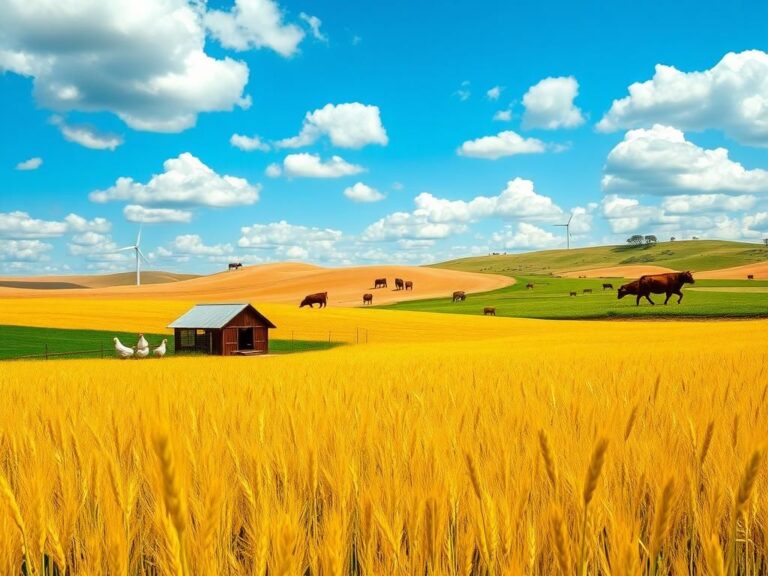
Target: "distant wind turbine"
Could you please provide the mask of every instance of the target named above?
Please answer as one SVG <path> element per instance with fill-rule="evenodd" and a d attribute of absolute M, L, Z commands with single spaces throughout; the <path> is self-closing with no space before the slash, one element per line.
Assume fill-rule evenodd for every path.
<path fill-rule="evenodd" d="M 565 224 L 555 224 L 553 225 L 559 227 L 563 227 L 566 229 L 567 249 L 570 249 L 570 233 L 569 228 L 571 221 L 573 217 L 573 213 L 572 212 L 567 223 Z"/>
<path fill-rule="evenodd" d="M 142 229 L 140 225 L 135 244 L 131 246 L 129 246 L 116 250 L 116 252 L 120 252 L 133 250 L 135 254 L 136 264 L 136 286 L 140 286 L 141 282 L 140 271 L 140 261 L 144 260 L 145 263 L 149 264 L 149 262 L 140 249 L 141 233 Z"/>

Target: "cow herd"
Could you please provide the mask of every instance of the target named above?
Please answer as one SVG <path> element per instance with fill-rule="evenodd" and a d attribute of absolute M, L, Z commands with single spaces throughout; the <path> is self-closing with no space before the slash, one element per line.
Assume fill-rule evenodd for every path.
<path fill-rule="evenodd" d="M 683 299 L 682 287 L 686 284 L 693 284 L 694 280 L 691 271 L 640 276 L 642 277 L 619 287 L 617 294 L 619 300 L 630 294 L 636 297 L 636 305 L 640 305 L 640 299 L 645 298 L 651 305 L 655 304 L 651 298 L 651 294 L 666 294 L 664 305 L 667 304 L 672 295 L 678 295 L 678 305 Z M 301 301 L 299 307 L 308 306 L 313 309 L 315 303 L 321 308 L 327 307 L 328 292 L 321 292 L 308 295 Z M 395 278 L 395 291 L 402 290 L 406 291 L 413 290 L 413 282 Z M 467 297 L 466 291 L 453 291 L 451 302 L 464 302 Z M 387 278 L 377 278 L 374 282 L 374 289 L 388 288 Z M 373 304 L 373 293 L 364 293 L 362 299 L 364 306 Z M 483 314 L 495 316 L 497 310 L 493 307 L 484 307 Z M 613 283 L 602 283 L 602 290 L 614 290 Z M 526 290 L 534 290 L 534 284 L 530 282 L 526 284 Z M 583 294 L 592 294 L 592 288 L 583 288 Z M 571 290 L 568 295 L 574 298 L 578 292 Z"/>

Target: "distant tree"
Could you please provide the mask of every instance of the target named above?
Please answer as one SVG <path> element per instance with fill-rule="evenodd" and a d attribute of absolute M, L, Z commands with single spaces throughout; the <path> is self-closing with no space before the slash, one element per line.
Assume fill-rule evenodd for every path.
<path fill-rule="evenodd" d="M 692 240 L 697 240 L 700 239 L 696 236 L 692 236 Z"/>
<path fill-rule="evenodd" d="M 764 238 L 763 241 L 766 246 L 768 246 L 768 238 Z"/>
<path fill-rule="evenodd" d="M 646 235 L 644 238 L 646 244 L 653 244 L 657 243 L 657 237 L 654 235 Z"/>
<path fill-rule="evenodd" d="M 627 243 L 637 246 L 642 245 L 644 238 L 641 234 L 636 234 L 631 236 L 631 237 L 627 239 Z"/>
<path fill-rule="evenodd" d="M 670 242 L 674 242 L 676 239 L 673 235 L 670 239 Z"/>

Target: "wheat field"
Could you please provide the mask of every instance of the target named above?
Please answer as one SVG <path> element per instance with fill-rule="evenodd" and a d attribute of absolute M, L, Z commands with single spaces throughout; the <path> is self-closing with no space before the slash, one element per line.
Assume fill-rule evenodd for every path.
<path fill-rule="evenodd" d="M 374 574 L 551 575 L 764 574 L 768 566 L 768 486 L 762 459 L 766 431 L 766 323 L 559 323 L 420 315 L 433 324 L 428 341 L 348 346 L 325 352 L 262 358 L 170 358 L 144 361 L 88 360 L 10 363 L 0 376 L 0 556 L 1 574 L 176 575 L 304 575 Z M 458 325 L 459 341 L 444 341 Z M 404 321 L 409 313 L 387 312 Z"/>

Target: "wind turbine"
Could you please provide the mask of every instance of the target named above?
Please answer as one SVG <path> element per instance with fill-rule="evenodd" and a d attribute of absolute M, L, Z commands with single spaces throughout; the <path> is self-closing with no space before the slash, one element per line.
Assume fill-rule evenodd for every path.
<path fill-rule="evenodd" d="M 571 221 L 573 217 L 573 213 L 572 212 L 567 223 L 565 224 L 554 224 L 553 226 L 561 227 L 565 227 L 566 231 L 567 247 L 568 251 L 570 248 L 570 235 L 569 228 Z"/>
<path fill-rule="evenodd" d="M 141 233 L 142 229 L 140 225 L 140 227 L 137 236 L 136 243 L 133 245 L 118 249 L 116 252 L 120 252 L 133 250 L 135 252 L 136 264 L 136 286 L 140 286 L 141 283 L 140 278 L 140 261 L 144 260 L 145 263 L 149 264 L 149 262 L 140 249 Z"/>

